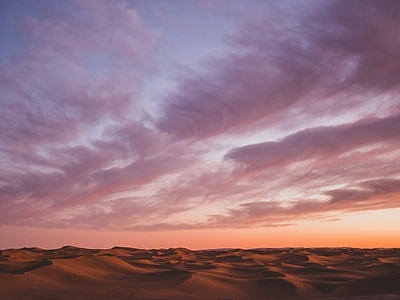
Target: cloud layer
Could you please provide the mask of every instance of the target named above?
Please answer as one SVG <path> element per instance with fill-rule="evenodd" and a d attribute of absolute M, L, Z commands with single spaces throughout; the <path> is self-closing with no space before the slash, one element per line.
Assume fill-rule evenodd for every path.
<path fill-rule="evenodd" d="M 0 72 L 0 225 L 151 230 L 269 226 L 286 226 L 304 218 L 331 219 L 345 213 L 400 207 L 400 153 L 400 37 L 400 3 L 396 1 L 306 1 L 299 3 L 272 4 L 255 1 L 246 6 L 224 1 L 215 6 L 199 7 L 198 3 L 180 3 L 186 11 L 198 10 L 191 20 L 180 17 L 175 3 L 161 9 L 153 2 L 73 1 L 67 5 L 39 3 L 27 14 L 29 4 L 23 2 L 4 7 L 12 17 L 7 24 L 7 30 L 17 35 L 9 41 L 19 50 L 11 55 L 3 54 Z M 182 44 L 196 52 L 196 43 L 186 39 L 179 26 L 184 23 L 190 36 L 210 32 L 205 15 L 211 22 L 234 26 L 234 30 L 220 42 L 209 41 L 219 54 L 203 59 L 199 67 L 184 67 L 185 59 L 173 55 L 175 48 Z M 173 83 L 155 99 L 149 96 L 149 87 L 164 86 L 168 80 Z"/>

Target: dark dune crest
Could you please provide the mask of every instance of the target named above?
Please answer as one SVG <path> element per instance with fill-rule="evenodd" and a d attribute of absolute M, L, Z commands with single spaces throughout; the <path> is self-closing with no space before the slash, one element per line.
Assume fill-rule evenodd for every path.
<path fill-rule="evenodd" d="M 88 249 L 71 246 L 66 246 L 59 249 L 46 250 L 38 248 L 6 249 L 0 252 L 0 291 L 1 299 L 92 299 L 265 299 L 400 299 L 400 249 L 311 248 L 253 249 L 227 249 L 191 250 L 184 248 L 154 249 L 149 250 L 123 247 L 114 247 L 110 249 Z"/>

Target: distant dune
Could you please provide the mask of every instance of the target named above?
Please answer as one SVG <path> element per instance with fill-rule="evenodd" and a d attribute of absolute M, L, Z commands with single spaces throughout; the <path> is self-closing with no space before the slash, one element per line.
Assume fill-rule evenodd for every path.
<path fill-rule="evenodd" d="M 310 299 L 400 299 L 400 249 L 307 248 L 261 249 L 243 250 L 239 249 L 205 250 L 193 251 L 183 248 L 148 250 L 117 247 L 107 250 L 86 249 L 67 246 L 60 249 L 46 250 L 35 248 L 11 249 L 0 251 L 0 299 L 134 299 Z"/>

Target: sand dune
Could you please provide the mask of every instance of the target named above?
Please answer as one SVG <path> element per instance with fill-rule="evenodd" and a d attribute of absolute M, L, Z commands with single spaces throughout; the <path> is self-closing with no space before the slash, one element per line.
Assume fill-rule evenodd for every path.
<path fill-rule="evenodd" d="M 240 249 L 207 250 L 193 251 L 182 248 L 149 250 L 117 247 L 106 250 L 86 249 L 69 246 L 60 249 L 46 250 L 35 248 L 11 249 L 0 251 L 0 299 L 154 299 L 348 299 L 400 299 L 400 249 L 305 248 L 261 249 L 244 250 Z"/>

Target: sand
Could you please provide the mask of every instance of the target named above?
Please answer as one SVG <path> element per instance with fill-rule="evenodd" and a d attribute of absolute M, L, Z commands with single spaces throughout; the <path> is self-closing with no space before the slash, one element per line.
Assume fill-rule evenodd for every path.
<path fill-rule="evenodd" d="M 400 299 L 400 249 L 307 248 L 263 249 L 242 250 L 238 249 L 205 250 L 193 251 L 183 248 L 147 250 L 117 247 L 106 250 L 86 249 L 67 246 L 60 249 L 46 250 L 35 248 L 9 249 L 0 251 L 0 299 L 131 299 L 317 299 Z"/>

